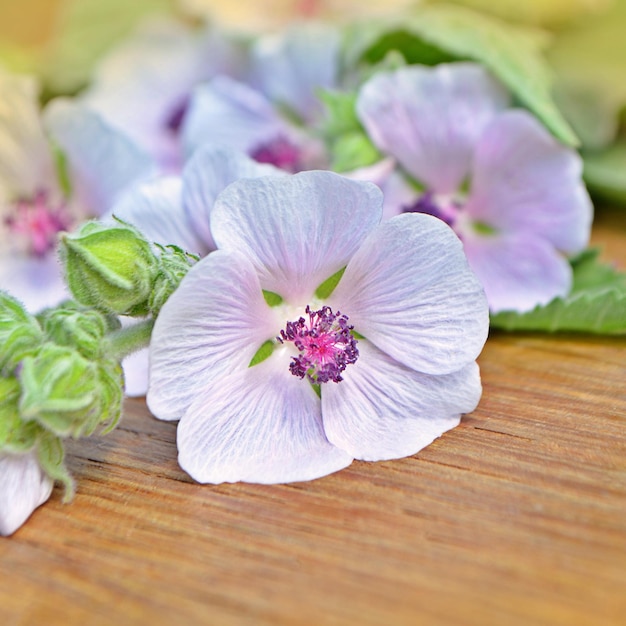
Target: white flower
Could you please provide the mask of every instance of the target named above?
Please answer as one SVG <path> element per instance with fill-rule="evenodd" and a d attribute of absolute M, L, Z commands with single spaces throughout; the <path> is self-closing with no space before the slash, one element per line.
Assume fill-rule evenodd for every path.
<path fill-rule="evenodd" d="M 313 479 L 345 467 L 352 459 L 381 460 L 413 454 L 459 422 L 461 414 L 475 409 L 481 389 L 476 358 L 487 336 L 488 312 L 483 290 L 467 265 L 458 237 L 441 221 L 419 214 L 403 215 L 380 224 L 382 197 L 375 185 L 352 181 L 332 173 L 317 171 L 289 176 L 241 180 L 229 186 L 219 197 L 211 215 L 211 230 L 218 249 L 193 267 L 160 312 L 152 337 L 149 407 L 160 419 L 181 419 L 178 429 L 179 463 L 198 482 L 246 481 L 268 483 Z M 333 291 L 325 280 L 346 268 Z"/>

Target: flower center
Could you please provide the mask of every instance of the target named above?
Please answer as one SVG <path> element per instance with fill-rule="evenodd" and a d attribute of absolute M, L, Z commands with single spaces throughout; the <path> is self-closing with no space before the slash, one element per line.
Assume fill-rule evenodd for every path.
<path fill-rule="evenodd" d="M 294 174 L 301 169 L 300 158 L 300 152 L 298 148 L 282 135 L 270 141 L 262 144 L 254 148 L 250 153 L 251 158 L 260 163 L 267 163 Z"/>
<path fill-rule="evenodd" d="M 335 313 L 327 305 L 314 312 L 308 305 L 305 311 L 308 318 L 300 317 L 296 322 L 287 322 L 286 327 L 277 338 L 281 343 L 292 342 L 299 351 L 290 364 L 290 370 L 293 375 L 302 378 L 306 377 L 311 383 L 318 384 L 330 381 L 339 382 L 343 380 L 341 374 L 349 364 L 355 363 L 358 357 L 357 341 L 352 334 L 353 326 L 348 325 L 348 317 L 339 312 Z"/>
<path fill-rule="evenodd" d="M 30 199 L 19 199 L 13 205 L 11 214 L 4 218 L 4 224 L 13 238 L 17 240 L 19 246 L 29 255 L 41 258 L 56 246 L 58 233 L 68 229 L 72 224 L 64 203 L 56 205 L 51 204 L 47 191 L 40 190 Z"/>
<path fill-rule="evenodd" d="M 403 207 L 403 212 L 416 212 L 428 214 L 438 218 L 453 228 L 457 220 L 460 212 L 463 206 L 463 201 L 455 197 L 444 195 L 437 195 L 430 191 L 426 191 L 413 204 Z"/>
<path fill-rule="evenodd" d="M 165 126 L 167 130 L 176 135 L 180 132 L 184 118 L 189 108 L 190 101 L 189 97 L 186 97 L 174 107 L 165 122 Z"/>

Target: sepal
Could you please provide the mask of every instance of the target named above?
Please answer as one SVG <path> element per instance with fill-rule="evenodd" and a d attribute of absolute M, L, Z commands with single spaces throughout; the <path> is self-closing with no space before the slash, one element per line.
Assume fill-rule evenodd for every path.
<path fill-rule="evenodd" d="M 61 237 L 60 253 L 64 266 L 68 285 L 76 300 L 84 305 L 119 314 L 135 316 L 143 316 L 149 313 L 148 303 L 154 278 L 158 271 L 158 260 L 148 242 L 137 229 L 118 220 L 115 225 L 94 222 L 86 223 L 76 234 L 66 234 Z"/>
<path fill-rule="evenodd" d="M 7 293 L 0 291 L 0 373 L 11 373 L 22 358 L 36 350 L 43 340 L 43 333 L 35 317 L 29 314 L 18 301 Z"/>

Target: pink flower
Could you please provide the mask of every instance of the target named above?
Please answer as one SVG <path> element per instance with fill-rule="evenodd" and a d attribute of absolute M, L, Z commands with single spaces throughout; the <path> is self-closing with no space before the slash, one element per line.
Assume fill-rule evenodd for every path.
<path fill-rule="evenodd" d="M 152 337 L 149 407 L 159 419 L 180 420 L 178 431 L 179 463 L 199 482 L 245 481 L 266 483 L 309 480 L 346 467 L 353 459 L 378 460 L 412 455 L 459 422 L 461 414 L 475 409 L 481 390 L 476 358 L 487 336 L 488 310 L 482 289 L 467 265 L 459 240 L 445 224 L 429 216 L 409 213 L 381 223 L 382 195 L 375 185 L 348 180 L 331 172 L 313 171 L 290 176 L 246 179 L 233 183 L 219 197 L 211 214 L 211 230 L 218 249 L 194 266 L 160 312 Z M 326 280 L 331 277 L 339 281 L 334 290 Z"/>
<path fill-rule="evenodd" d="M 375 145 L 384 153 L 395 158 L 405 174 L 423 187 L 422 193 L 411 191 L 406 182 L 402 193 L 398 189 L 396 177 L 394 193 L 403 199 L 395 204 L 395 212 L 416 211 L 433 214 L 448 223 L 462 240 L 469 263 L 483 284 L 491 309 L 495 312 L 508 309 L 524 311 L 568 293 L 572 283 L 572 271 L 566 257 L 582 250 L 588 242 L 592 217 L 592 205 L 581 179 L 581 159 L 574 151 L 558 143 L 532 115 L 522 110 L 508 108 L 509 96 L 484 68 L 469 62 L 431 67 L 414 66 L 377 74 L 362 87 L 357 104 L 358 114 Z"/>

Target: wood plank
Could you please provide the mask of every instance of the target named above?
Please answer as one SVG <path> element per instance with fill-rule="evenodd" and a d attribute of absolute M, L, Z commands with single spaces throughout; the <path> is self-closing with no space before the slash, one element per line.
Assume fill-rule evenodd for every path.
<path fill-rule="evenodd" d="M 480 359 L 485 393 L 478 409 L 453 430 L 414 457 L 376 464 L 357 462 L 342 472 L 313 482 L 270 486 L 239 484 L 213 487 L 194 484 L 176 465 L 175 425 L 151 418 L 142 400 L 127 400 L 125 420 L 113 434 L 70 445 L 70 463 L 79 485 L 74 504 L 61 505 L 59 489 L 14 537 L 0 541 L 0 624 L 320 624 L 623 625 L 626 607 L 626 338 L 493 333 Z M 593 242 L 606 244 L 604 255 L 626 267 L 626 212 L 604 210 L 598 214 Z"/>

